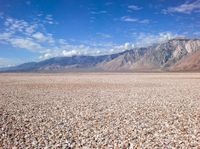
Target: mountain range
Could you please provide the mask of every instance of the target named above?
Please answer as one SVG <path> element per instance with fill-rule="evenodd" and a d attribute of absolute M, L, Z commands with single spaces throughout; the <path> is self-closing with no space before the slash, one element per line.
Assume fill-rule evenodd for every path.
<path fill-rule="evenodd" d="M 1 71 L 12 72 L 56 72 L 79 71 L 117 71 L 121 72 L 128 71 L 132 72 L 145 71 L 200 71 L 200 39 L 175 38 L 161 43 L 155 44 L 151 46 L 139 48 L 136 48 L 124 51 L 123 52 L 109 55 L 93 56 L 80 56 L 80 55 L 68 57 L 56 57 L 45 60 L 44 61 L 36 62 L 25 63 L 17 66 L 5 68 L 1 69 Z"/>

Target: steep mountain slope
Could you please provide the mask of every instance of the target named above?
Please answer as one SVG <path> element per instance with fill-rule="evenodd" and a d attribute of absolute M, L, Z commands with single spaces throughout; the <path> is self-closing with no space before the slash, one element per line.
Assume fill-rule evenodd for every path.
<path fill-rule="evenodd" d="M 120 55 L 113 59 L 108 61 L 105 61 L 97 65 L 97 67 L 103 69 L 101 70 L 110 71 L 115 71 L 130 70 L 134 69 L 134 64 L 142 58 L 147 50 L 149 49 L 146 48 L 136 48 L 138 49 L 129 50 L 122 53 Z"/>
<path fill-rule="evenodd" d="M 173 66 L 172 67 L 170 70 L 175 71 L 200 71 L 200 48 L 199 50 L 193 53 L 189 54 L 184 57 Z"/>
<path fill-rule="evenodd" d="M 200 40 L 196 39 L 191 40 L 189 39 L 173 39 L 163 43 L 162 43 L 145 48 L 134 49 L 128 51 L 116 58 L 111 61 L 105 62 L 101 64 L 101 68 L 107 71 L 117 71 L 130 70 L 137 71 L 141 70 L 142 71 L 147 70 L 145 71 L 156 70 L 165 70 L 169 68 L 175 64 L 184 56 L 188 54 L 192 53 L 196 51 L 200 48 Z"/>
<path fill-rule="evenodd" d="M 184 69 L 190 70 L 190 68 L 195 71 L 199 70 L 199 59 L 200 39 L 192 39 L 176 38 L 163 43 L 156 44 L 148 47 L 142 48 L 136 48 L 119 53 L 109 55 L 95 56 L 83 56 L 61 57 L 57 57 L 49 59 L 39 62 L 34 62 L 23 64 L 15 67 L 5 68 L 4 67 L 3 71 L 45 71 L 92 71 L 90 70 L 98 71 L 153 71 L 172 70 L 176 71 L 177 70 L 184 71 Z"/>
<path fill-rule="evenodd" d="M 196 51 L 200 48 L 200 40 L 194 39 L 195 40 L 185 39 L 172 39 L 174 40 L 169 40 L 168 42 L 161 44 L 160 44 L 154 49 L 150 50 L 149 54 L 148 52 L 146 58 L 149 59 L 154 59 L 154 62 L 160 66 L 164 68 L 165 68 L 169 67 L 173 65 L 178 61 L 184 56 L 190 53 L 192 53 Z M 149 62 L 151 62 L 150 60 Z"/>

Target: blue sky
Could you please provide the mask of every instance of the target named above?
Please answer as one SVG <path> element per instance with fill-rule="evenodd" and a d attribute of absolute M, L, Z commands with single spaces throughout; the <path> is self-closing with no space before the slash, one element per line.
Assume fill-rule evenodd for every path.
<path fill-rule="evenodd" d="M 0 67 L 3 67 L 31 61 L 38 61 L 52 57 L 59 56 L 84 55 L 96 55 L 109 54 L 118 52 L 136 47 L 146 46 L 169 39 L 181 36 L 192 38 L 199 38 L 200 34 L 200 0 L 142 0 L 0 0 Z"/>

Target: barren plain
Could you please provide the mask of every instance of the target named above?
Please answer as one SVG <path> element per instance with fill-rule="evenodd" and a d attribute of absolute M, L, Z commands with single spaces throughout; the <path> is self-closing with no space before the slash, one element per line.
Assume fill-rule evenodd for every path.
<path fill-rule="evenodd" d="M 133 148 L 137 149 L 154 148 L 184 148 L 200 148 L 200 73 L 99 73 L 62 73 L 54 74 L 14 73 L 12 74 L 0 74 L 0 148 L 100 148 L 117 148 Z"/>

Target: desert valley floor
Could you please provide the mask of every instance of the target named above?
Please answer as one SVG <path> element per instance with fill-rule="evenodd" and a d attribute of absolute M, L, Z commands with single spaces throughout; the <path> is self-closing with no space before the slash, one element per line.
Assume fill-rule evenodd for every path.
<path fill-rule="evenodd" d="M 3 74 L 0 74 L 0 148 L 106 148 L 143 148 L 200 148 L 200 73 L 67 73 L 55 74 L 19 73 Z"/>

